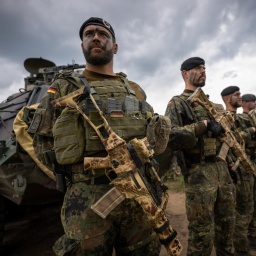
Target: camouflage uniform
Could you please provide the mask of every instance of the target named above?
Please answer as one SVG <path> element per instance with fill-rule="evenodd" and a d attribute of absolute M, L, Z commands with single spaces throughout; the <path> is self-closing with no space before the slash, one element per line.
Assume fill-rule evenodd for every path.
<path fill-rule="evenodd" d="M 186 99 L 193 93 L 186 89 L 181 95 L 173 97 L 168 104 L 165 114 L 171 119 L 172 126 L 169 144 L 172 150 L 183 150 L 185 162 L 184 164 L 187 169 L 185 186 L 186 192 L 186 210 L 189 223 L 188 227 L 189 231 L 188 249 L 187 256 L 205 256 L 210 255 L 214 244 L 215 246 L 217 255 L 233 255 L 232 250 L 232 237 L 235 225 L 235 192 L 234 187 L 226 162 L 222 161 L 217 161 L 216 156 L 220 147 L 220 141 L 211 137 L 205 126 L 201 121 L 205 119 L 209 119 L 205 110 L 199 105 L 192 108 L 187 104 Z"/>
<path fill-rule="evenodd" d="M 98 174 L 96 178 L 91 174 L 87 177 L 83 172 L 83 161 L 71 165 L 72 171 L 72 180 L 66 191 L 61 212 L 61 218 L 65 233 L 54 245 L 54 250 L 57 255 L 112 255 L 114 247 L 117 255 L 159 255 L 161 246 L 157 237 L 152 229 L 148 220 L 142 209 L 134 199 L 126 199 L 120 204 L 104 219 L 91 210 L 90 206 L 94 203 L 110 189 L 109 180 L 106 181 L 104 173 Z M 38 109 L 37 113 L 41 115 L 41 121 L 35 135 L 34 143 L 34 147 L 38 157 L 44 162 L 44 157 L 43 152 L 53 147 L 53 142 L 52 127 L 63 109 L 55 109 L 51 102 L 53 100 L 66 95 L 71 92 L 77 89 L 73 84 L 66 80 L 58 79 L 51 84 L 51 88 L 42 100 Z M 122 83 L 120 78 L 116 76 L 103 75 L 85 70 L 84 74 L 89 83 L 94 81 L 117 80 Z M 136 93 L 136 97 L 140 100 L 145 100 L 146 96 L 144 92 L 137 84 L 130 82 L 130 86 Z M 105 156 L 105 152 L 97 152 L 93 156 Z"/>
<path fill-rule="evenodd" d="M 240 170 L 238 177 L 238 182 L 236 186 L 237 200 L 237 204 L 236 209 L 237 213 L 236 222 L 236 227 L 234 235 L 234 246 L 237 252 L 240 252 L 241 255 L 246 255 L 249 251 L 249 246 L 247 236 L 252 236 L 256 237 L 256 225 L 255 220 L 255 216 L 253 220 L 252 219 L 254 209 L 255 191 L 255 177 L 252 175 Z M 250 127 L 254 126 L 247 113 L 237 114 L 235 116 L 236 123 L 238 127 L 245 142 L 246 153 L 250 158 L 255 166 L 256 137 L 253 131 L 250 132 Z M 251 220 L 252 220 L 251 224 L 250 229 L 248 229 Z"/>

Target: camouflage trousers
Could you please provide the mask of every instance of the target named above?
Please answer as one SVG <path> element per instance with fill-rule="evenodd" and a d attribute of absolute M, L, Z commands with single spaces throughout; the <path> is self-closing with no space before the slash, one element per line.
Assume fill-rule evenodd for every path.
<path fill-rule="evenodd" d="M 254 176 L 254 189 L 253 194 L 254 204 L 254 208 L 251 222 L 250 222 L 248 231 L 248 235 L 252 237 L 256 237 L 256 176 Z"/>
<path fill-rule="evenodd" d="M 252 218 L 252 219 L 249 225 L 248 234 L 248 236 L 249 238 L 250 236 L 251 240 L 255 240 L 250 242 L 253 242 L 256 246 L 256 175 L 254 175 L 254 185 L 253 192 L 254 208 Z M 254 161 L 254 166 L 256 171 L 256 165 Z"/>
<path fill-rule="evenodd" d="M 116 255 L 128 256 L 132 255 L 137 256 L 145 255 L 154 256 L 159 255 L 161 247 L 159 240 L 155 233 L 150 226 L 150 224 L 140 205 L 134 200 L 130 199 L 126 199 L 120 204 L 104 219 L 89 208 L 93 204 L 111 188 L 109 185 L 88 185 L 82 182 L 71 185 L 66 192 L 61 212 L 61 217 L 62 223 L 65 233 L 61 238 L 57 240 L 53 248 L 57 256 L 67 255 L 78 256 L 86 255 L 103 256 L 111 256 L 115 247 Z"/>
<path fill-rule="evenodd" d="M 245 254 L 249 252 L 248 229 L 250 222 L 252 218 L 253 210 L 253 188 L 254 182 L 253 175 L 244 173 L 238 170 L 238 181 L 236 185 L 236 223 L 234 235 L 233 239 L 234 241 L 234 248 L 237 253 Z"/>
<path fill-rule="evenodd" d="M 187 216 L 189 223 L 188 227 L 189 233 L 187 256 L 210 256 L 214 244 L 216 251 L 216 255 L 221 256 L 233 255 L 233 236 L 235 225 L 235 189 L 225 161 L 220 161 L 215 163 L 206 163 L 194 164 L 189 170 L 188 182 L 186 184 L 186 206 Z"/>

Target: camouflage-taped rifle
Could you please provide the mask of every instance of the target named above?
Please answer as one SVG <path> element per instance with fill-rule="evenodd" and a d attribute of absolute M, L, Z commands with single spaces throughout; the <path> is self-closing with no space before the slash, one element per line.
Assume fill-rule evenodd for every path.
<path fill-rule="evenodd" d="M 77 110 L 92 127 L 95 131 L 103 144 L 108 154 L 106 158 L 96 157 L 84 157 L 84 170 L 103 168 L 109 168 L 116 173 L 117 177 L 111 181 L 114 187 L 90 208 L 103 218 L 104 218 L 120 203 L 126 198 L 131 198 L 136 200 L 141 206 L 148 218 L 160 241 L 166 248 L 168 255 L 173 256 L 179 256 L 182 250 L 182 246 L 177 238 L 177 232 L 171 226 L 165 212 L 166 207 L 168 200 L 168 194 L 157 173 L 151 161 L 154 151 L 150 148 L 146 137 L 142 139 L 134 139 L 127 143 L 114 132 L 105 118 L 103 113 L 99 108 L 93 97 L 90 93 L 90 88 L 88 88 L 86 97 L 90 97 L 103 122 L 101 125 L 96 126 L 82 110 L 76 101 L 85 89 L 81 88 L 80 89 L 52 102 L 57 107 L 66 106 Z M 163 190 L 161 190 L 161 201 L 153 193 L 142 166 L 147 163 L 154 175 L 154 179 Z M 109 136 L 106 139 L 99 130 L 103 127 Z M 107 171 L 106 175 L 110 174 Z"/>
<path fill-rule="evenodd" d="M 190 105 L 192 106 L 196 104 L 200 104 L 206 111 L 210 118 L 220 124 L 224 128 L 225 132 L 220 135 L 220 139 L 222 144 L 220 151 L 216 157 L 221 160 L 226 161 L 227 156 L 230 149 L 231 149 L 232 153 L 236 158 L 231 169 L 234 171 L 238 168 L 239 164 L 246 172 L 253 174 L 255 171 L 253 165 L 245 152 L 245 148 L 244 141 L 240 133 L 235 124 L 233 117 L 229 111 L 217 111 L 213 103 L 209 101 L 209 100 L 201 88 L 202 87 L 198 87 L 191 96 L 187 99 Z"/>

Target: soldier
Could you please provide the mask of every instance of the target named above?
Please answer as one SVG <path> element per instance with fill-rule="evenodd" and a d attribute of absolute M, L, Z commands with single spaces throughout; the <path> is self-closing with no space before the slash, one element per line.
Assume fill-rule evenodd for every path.
<path fill-rule="evenodd" d="M 71 83 L 77 79 L 66 74 L 67 78 L 63 77 L 54 81 L 39 105 L 30 129 L 35 131 L 34 148 L 38 156 L 44 164 L 56 163 L 57 168 L 60 163 L 63 172 L 64 168 L 70 181 L 64 199 L 61 212 L 61 219 L 65 234 L 55 243 L 54 248 L 56 255 L 112 255 L 114 247 L 117 255 L 159 255 L 161 245 L 140 205 L 134 199 L 126 199 L 121 203 L 104 219 L 91 210 L 91 206 L 111 189 L 110 180 L 116 177 L 114 173 L 107 175 L 108 168 L 84 170 L 83 160 L 85 156 L 96 157 L 102 157 L 106 156 L 105 148 L 88 123 L 81 119 L 76 111 L 68 108 L 56 109 L 52 101 L 64 96 L 78 89 L 79 85 Z M 128 139 L 145 137 L 146 118 L 153 115 L 153 109 L 146 101 L 146 95 L 140 86 L 127 80 L 125 74 L 113 72 L 113 57 L 118 51 L 114 30 L 108 22 L 101 18 L 91 17 L 80 26 L 79 35 L 82 41 L 81 46 L 86 62 L 86 67 L 83 74 L 89 83 L 94 97 L 106 114 L 106 119 L 113 115 L 117 115 L 110 122 L 111 127 L 123 134 L 123 138 Z M 85 109 L 93 122 L 97 122 L 98 116 L 89 99 L 81 99 L 81 106 Z M 141 114 L 136 118 L 128 114 L 134 110 Z M 53 159 L 52 150 L 54 145 L 58 165 Z M 141 106 L 144 106 L 144 111 L 140 110 Z M 81 144 L 85 140 L 85 145 Z"/>
<path fill-rule="evenodd" d="M 248 229 L 250 221 L 252 217 L 253 207 L 253 174 L 250 174 L 240 167 L 237 168 L 236 175 L 236 223 L 234 235 L 234 241 L 235 255 L 240 256 L 246 255 L 244 256 L 250 255 L 250 251 L 248 241 Z M 249 152 L 252 151 L 254 156 L 254 152 L 250 149 L 248 148 L 252 146 L 251 130 L 255 132 L 255 128 L 249 128 L 248 124 L 242 115 L 237 114 L 237 109 L 242 106 L 242 99 L 239 87 L 235 86 L 230 86 L 225 88 L 221 93 L 222 98 L 226 106 L 226 110 L 230 111 L 234 117 L 237 128 L 241 131 L 242 138 L 245 140 L 246 151 L 250 156 Z"/>
<path fill-rule="evenodd" d="M 222 90 L 221 95 L 226 107 L 226 110 L 230 111 L 233 115 L 235 115 L 237 111 L 237 108 L 241 107 L 242 101 L 240 90 L 241 89 L 237 86 L 236 86 L 232 85 L 234 86 L 229 86 L 226 88 Z"/>
<path fill-rule="evenodd" d="M 251 116 L 247 114 L 254 110 L 255 112 L 256 102 L 256 98 L 254 94 L 244 94 L 242 97 L 242 103 L 243 113 L 237 116 L 241 116 L 241 120 L 243 120 L 244 128 L 248 130 L 247 137 L 246 136 L 245 139 L 246 151 L 251 160 L 255 167 L 256 169 L 256 132 L 255 134 L 256 128 L 256 120 L 252 118 L 251 117 Z M 256 177 L 254 174 L 254 210 L 253 214 L 252 219 L 249 225 L 248 232 L 249 245 L 252 249 L 256 250 Z"/>
<path fill-rule="evenodd" d="M 233 255 L 232 250 L 232 239 L 235 222 L 235 203 L 234 186 L 227 165 L 226 161 L 217 161 L 216 156 L 220 148 L 220 142 L 219 137 L 224 129 L 216 122 L 210 119 L 204 108 L 200 105 L 191 106 L 187 100 L 198 87 L 204 87 L 206 78 L 205 65 L 205 61 L 201 58 L 195 56 L 184 61 L 181 66 L 181 74 L 185 82 L 185 89 L 180 96 L 174 96 L 169 102 L 165 113 L 171 120 L 172 125 L 169 145 L 173 151 L 179 150 L 183 152 L 184 165 L 187 169 L 187 173 L 185 178 L 186 204 L 187 217 L 189 222 L 188 226 L 189 234 L 187 256 L 210 256 L 214 243 L 217 255 Z M 224 108 L 220 105 L 216 105 L 216 108 Z"/>

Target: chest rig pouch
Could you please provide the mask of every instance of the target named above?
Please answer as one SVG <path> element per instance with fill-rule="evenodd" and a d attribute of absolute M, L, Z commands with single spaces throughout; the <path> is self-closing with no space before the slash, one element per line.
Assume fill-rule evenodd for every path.
<path fill-rule="evenodd" d="M 75 109 L 65 107 L 61 114 L 57 119 L 53 127 L 54 149 L 56 157 L 57 162 L 62 165 L 74 163 L 82 161 L 85 149 L 85 132 L 83 126 L 83 119 L 80 113 Z M 72 75 L 72 72 L 66 71 L 60 74 L 54 79 L 63 79 L 67 80 L 74 85 L 74 90 L 75 90 L 84 86 L 80 78 Z"/>
<path fill-rule="evenodd" d="M 146 132 L 147 118 L 153 116 L 153 109 L 147 102 L 138 100 L 135 94 L 135 91 L 131 89 L 127 79 L 123 75 L 119 75 L 120 80 L 109 80 L 90 82 L 91 93 L 99 107 L 103 112 L 109 124 L 116 134 L 125 140 L 128 141 L 134 138 L 142 138 L 146 136 Z M 93 128 L 84 120 L 86 138 L 86 156 L 96 151 L 106 150 Z M 100 116 L 89 98 L 87 98 L 84 103 L 83 109 L 86 114 L 95 125 L 98 125 L 102 123 Z"/>
<path fill-rule="evenodd" d="M 216 138 L 211 138 L 209 133 L 207 133 L 205 134 L 199 138 L 200 150 L 202 156 L 215 156 L 217 152 L 217 142 Z M 193 107 L 193 110 L 195 114 L 197 121 L 201 121 L 209 118 L 206 112 L 201 105 L 197 105 Z"/>
<path fill-rule="evenodd" d="M 127 79 L 122 75 L 120 80 L 108 79 L 101 81 L 96 81 L 90 82 L 91 93 L 100 109 L 104 112 L 105 117 L 114 131 L 121 137 L 126 140 L 129 140 L 135 137 L 138 138 L 143 138 L 146 134 L 146 120 L 153 115 L 153 109 L 147 102 L 143 101 L 142 102 L 137 99 L 135 93 L 130 87 Z M 82 161 L 84 157 L 100 151 L 106 150 L 98 137 L 95 131 L 85 119 L 81 115 L 77 110 L 66 107 L 56 121 L 53 128 L 54 148 L 57 160 L 59 164 L 72 164 Z M 100 125 L 102 121 L 98 112 L 89 98 L 79 102 L 79 106 L 95 125 Z M 84 77 L 80 77 L 78 82 L 80 87 L 84 85 L 83 82 Z"/>
<path fill-rule="evenodd" d="M 85 142 L 84 138 L 85 136 L 85 132 L 83 126 L 83 121 L 82 117 L 78 111 L 70 108 L 66 107 L 61 114 L 57 119 L 53 127 L 54 147 L 56 158 L 59 164 L 69 164 L 78 162 L 82 161 L 84 153 L 85 147 Z"/>

